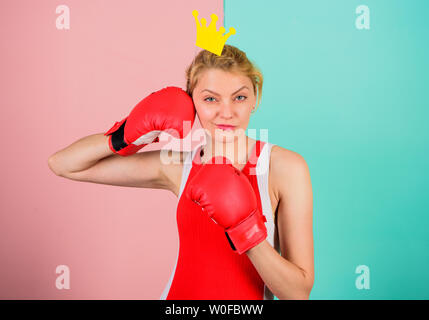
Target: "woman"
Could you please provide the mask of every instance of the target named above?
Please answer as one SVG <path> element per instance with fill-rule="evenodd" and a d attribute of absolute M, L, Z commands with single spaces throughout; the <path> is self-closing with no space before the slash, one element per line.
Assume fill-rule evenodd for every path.
<path fill-rule="evenodd" d="M 261 98 L 263 78 L 259 70 L 249 61 L 244 52 L 231 45 L 224 45 L 221 57 L 202 49 L 186 71 L 187 83 L 186 93 L 191 97 L 201 124 L 205 131 L 207 143 L 189 152 L 173 152 L 174 162 L 162 161 L 161 151 L 135 153 L 122 157 L 112 154 L 120 152 L 112 146 L 113 137 L 100 134 L 85 137 L 53 155 L 49 160 L 50 168 L 60 176 L 75 180 L 115 185 L 148 188 L 160 188 L 172 191 L 179 199 L 177 214 L 180 243 L 175 268 L 160 299 L 273 299 L 273 295 L 280 299 L 308 299 L 313 285 L 314 275 L 312 220 L 312 191 L 309 170 L 303 157 L 292 151 L 248 137 L 245 133 L 250 118 Z M 226 157 L 253 188 L 258 210 L 264 215 L 267 236 L 242 254 L 237 253 L 220 225 L 203 211 L 189 196 L 189 188 L 196 175 L 210 160 L 219 155 Z M 219 199 L 226 198 L 228 179 L 221 181 L 209 181 L 214 185 Z M 150 143 L 156 136 L 150 135 L 143 143 Z M 108 134 L 122 126 L 123 122 L 119 122 Z"/>

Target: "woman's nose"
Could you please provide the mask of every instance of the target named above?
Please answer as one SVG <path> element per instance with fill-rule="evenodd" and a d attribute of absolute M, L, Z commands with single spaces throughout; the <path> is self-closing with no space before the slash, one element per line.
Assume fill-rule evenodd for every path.
<path fill-rule="evenodd" d="M 223 103 L 222 105 L 221 103 L 219 114 L 222 117 L 227 118 L 231 118 L 233 114 L 232 105 L 228 103 Z"/>

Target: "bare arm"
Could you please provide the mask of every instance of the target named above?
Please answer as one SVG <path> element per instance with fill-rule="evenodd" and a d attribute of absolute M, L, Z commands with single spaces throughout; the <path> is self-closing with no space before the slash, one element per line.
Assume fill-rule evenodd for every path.
<path fill-rule="evenodd" d="M 84 137 L 71 144 L 71 145 L 57 152 L 50 157 L 48 161 L 49 166 L 52 171 L 59 176 L 63 176 L 64 174 L 82 171 L 91 167 L 100 160 L 114 154 L 110 149 L 108 143 L 108 137 L 101 133 Z"/>
<path fill-rule="evenodd" d="M 281 255 L 272 247 L 270 243 L 266 240 L 246 252 L 258 272 L 265 283 L 280 300 L 287 299 L 308 299 L 314 283 L 314 263 L 312 221 L 312 214 L 313 200 L 310 173 L 306 162 L 302 156 L 293 152 L 286 152 L 278 147 L 272 151 L 277 154 L 270 173 L 277 181 L 277 190 L 280 200 L 278 208 L 278 226 Z"/>
<path fill-rule="evenodd" d="M 108 146 L 108 137 L 101 133 L 81 138 L 67 147 L 57 152 L 50 157 L 47 164 L 56 175 L 70 179 L 80 181 L 121 186 L 150 188 L 167 189 L 174 192 L 175 186 L 174 182 L 167 172 L 161 162 L 160 154 L 159 150 L 138 153 L 124 157 L 113 153 Z"/>

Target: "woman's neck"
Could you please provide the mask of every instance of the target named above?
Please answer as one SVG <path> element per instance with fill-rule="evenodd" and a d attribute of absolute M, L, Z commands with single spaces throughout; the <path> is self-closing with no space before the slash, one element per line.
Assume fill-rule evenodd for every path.
<path fill-rule="evenodd" d="M 230 160 L 234 165 L 240 166 L 244 166 L 247 162 L 256 140 L 250 138 L 246 136 L 242 136 L 244 137 L 239 137 L 233 141 L 228 143 L 224 143 L 211 140 L 213 139 L 206 139 L 207 143 L 202 146 L 203 156 L 202 154 L 201 161 L 204 163 L 208 161 L 215 156 L 223 156 Z"/>

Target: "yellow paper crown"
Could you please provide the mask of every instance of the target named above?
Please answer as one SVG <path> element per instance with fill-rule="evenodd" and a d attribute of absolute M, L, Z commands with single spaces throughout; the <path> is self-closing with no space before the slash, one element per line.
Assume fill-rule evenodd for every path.
<path fill-rule="evenodd" d="M 217 14 L 211 14 L 211 22 L 209 26 L 206 26 L 207 22 L 203 17 L 201 20 L 201 25 L 198 19 L 198 11 L 193 9 L 192 14 L 195 19 L 197 32 L 196 41 L 195 45 L 201 48 L 211 52 L 219 56 L 221 55 L 224 46 L 226 41 L 231 35 L 236 33 L 236 30 L 231 26 L 227 34 L 223 35 L 225 31 L 225 27 L 220 27 L 219 31 L 216 30 L 216 23 L 218 19 Z"/>

